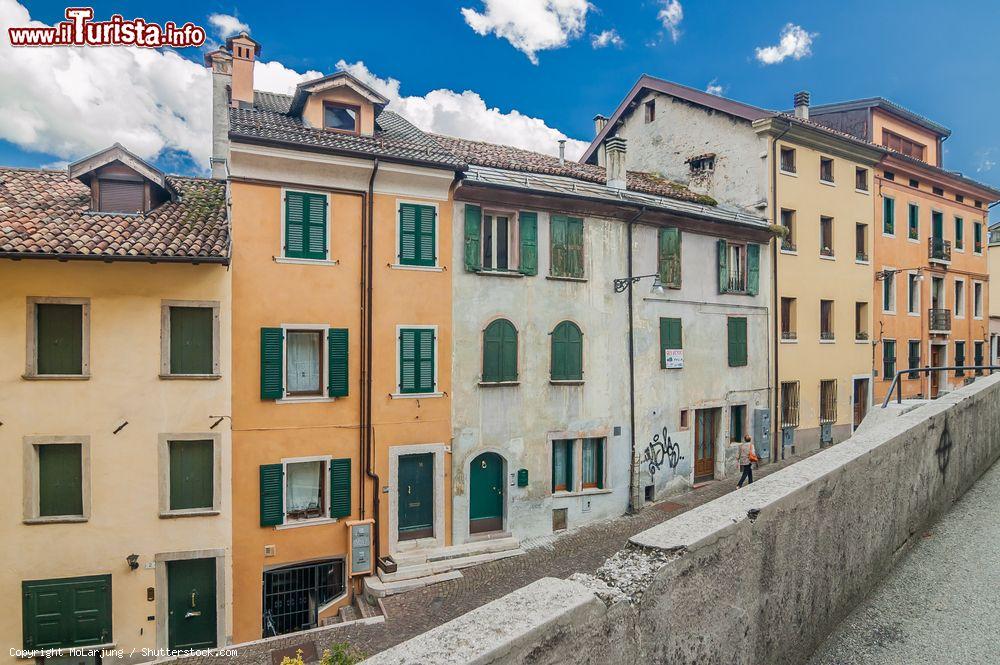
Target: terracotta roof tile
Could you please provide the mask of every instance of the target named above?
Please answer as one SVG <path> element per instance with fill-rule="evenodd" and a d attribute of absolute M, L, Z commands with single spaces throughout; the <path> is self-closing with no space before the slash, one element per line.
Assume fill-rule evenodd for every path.
<path fill-rule="evenodd" d="M 208 179 L 167 176 L 168 185 L 177 195 L 177 200 L 164 203 L 146 214 L 130 215 L 90 212 L 90 189 L 82 183 L 68 177 L 66 171 L 25 169 L 0 167 L 0 254 L 45 255 L 61 254 L 86 256 L 97 255 L 110 258 L 127 256 L 156 258 L 171 257 L 223 261 L 229 257 L 230 240 L 225 201 L 225 183 Z"/>

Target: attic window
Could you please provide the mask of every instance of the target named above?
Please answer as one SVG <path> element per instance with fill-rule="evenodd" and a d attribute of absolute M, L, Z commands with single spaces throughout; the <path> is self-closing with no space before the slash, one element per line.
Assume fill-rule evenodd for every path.
<path fill-rule="evenodd" d="M 145 185 L 143 181 L 124 180 L 108 178 L 99 178 L 97 183 L 98 193 L 98 212 L 125 213 L 140 213 L 145 211 L 144 198 Z"/>
<path fill-rule="evenodd" d="M 655 119 L 655 100 L 649 100 L 644 105 L 644 117 L 645 123 L 652 123 Z"/>
<path fill-rule="evenodd" d="M 714 171 L 715 159 L 715 154 L 706 154 L 689 159 L 688 162 L 691 173 L 705 173 Z"/>
<path fill-rule="evenodd" d="M 358 120 L 360 113 L 360 107 L 330 102 L 324 102 L 324 129 L 341 132 L 359 134 Z"/>

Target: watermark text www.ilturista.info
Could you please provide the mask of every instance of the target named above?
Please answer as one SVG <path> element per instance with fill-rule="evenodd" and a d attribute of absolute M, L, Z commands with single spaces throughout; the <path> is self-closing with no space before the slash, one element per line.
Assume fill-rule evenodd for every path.
<path fill-rule="evenodd" d="M 94 11 L 92 7 L 68 7 L 65 11 L 66 20 L 58 23 L 54 26 L 26 27 L 8 27 L 10 45 L 28 47 L 61 46 L 110 46 L 117 45 L 150 48 L 171 47 L 175 48 L 196 47 L 203 45 L 206 39 L 206 29 L 189 22 L 179 26 L 171 20 L 161 25 L 138 18 L 129 20 L 118 14 L 112 15 L 108 21 L 93 21 Z"/>
<path fill-rule="evenodd" d="M 114 648 L 91 648 L 82 647 L 74 648 L 29 650 L 10 648 L 10 656 L 17 658 L 51 658 L 55 657 L 86 658 L 100 657 L 102 661 L 139 657 L 146 659 L 186 656 L 237 657 L 238 653 L 236 649 L 198 649 L 180 650 L 145 648 L 122 649 Z"/>

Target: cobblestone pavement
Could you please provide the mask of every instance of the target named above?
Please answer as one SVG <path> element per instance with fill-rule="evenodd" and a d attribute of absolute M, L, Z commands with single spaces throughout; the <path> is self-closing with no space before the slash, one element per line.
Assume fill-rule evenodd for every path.
<path fill-rule="evenodd" d="M 366 655 L 375 654 L 451 620 L 543 577 L 566 578 L 577 572 L 593 573 L 613 554 L 624 547 L 630 537 L 653 526 L 735 490 L 738 477 L 708 483 L 698 489 L 670 497 L 656 504 L 648 506 L 638 514 L 595 523 L 546 540 L 523 555 L 491 562 L 462 570 L 463 577 L 385 598 L 386 622 L 382 624 L 348 626 L 337 632 L 337 639 L 346 641 Z M 785 466 L 808 457 L 809 453 L 755 469 L 755 479 L 767 476 Z"/>
<path fill-rule="evenodd" d="M 1000 661 L 1000 527 L 1000 463 L 996 463 L 939 521 L 929 527 L 907 556 L 839 626 L 813 656 L 810 665 L 932 665 L 947 663 L 994 665 Z"/>

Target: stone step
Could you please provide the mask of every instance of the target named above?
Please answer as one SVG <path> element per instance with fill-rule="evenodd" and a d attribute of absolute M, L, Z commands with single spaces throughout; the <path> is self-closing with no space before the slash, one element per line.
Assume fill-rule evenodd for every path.
<path fill-rule="evenodd" d="M 381 615 L 381 611 L 378 605 L 370 603 L 366 594 L 357 594 L 354 600 L 354 603 L 361 618 L 367 619 Z"/>
<path fill-rule="evenodd" d="M 384 581 L 376 576 L 369 576 L 364 578 L 365 596 L 384 597 L 412 590 L 440 582 L 461 578 L 463 574 L 457 570 L 450 570 L 436 574 L 430 574 L 420 577 L 410 578 L 392 581 Z"/>
<path fill-rule="evenodd" d="M 341 623 L 351 621 L 360 618 L 357 609 L 352 605 L 345 605 L 338 610 Z"/>
<path fill-rule="evenodd" d="M 506 535 L 500 537 L 482 540 L 435 549 L 410 552 L 404 552 L 393 554 L 393 559 L 400 568 L 412 565 L 417 565 L 475 555 L 517 549 L 520 545 L 518 539 Z"/>
<path fill-rule="evenodd" d="M 518 547 L 517 549 L 505 549 L 500 551 L 486 552 L 479 554 L 434 560 L 421 564 L 413 564 L 399 567 L 395 573 L 387 573 L 380 569 L 377 576 L 384 582 L 394 582 L 436 575 L 450 571 L 523 554 L 524 550 Z"/>

